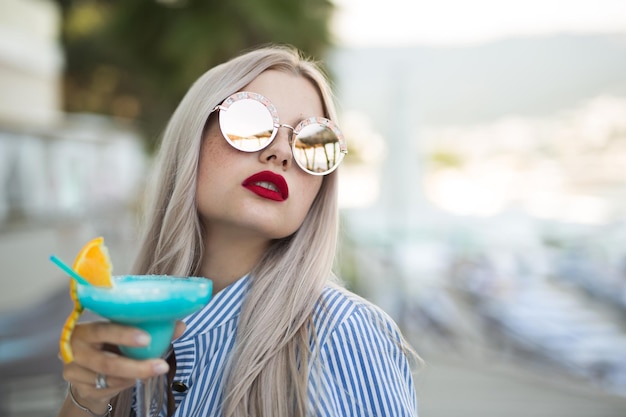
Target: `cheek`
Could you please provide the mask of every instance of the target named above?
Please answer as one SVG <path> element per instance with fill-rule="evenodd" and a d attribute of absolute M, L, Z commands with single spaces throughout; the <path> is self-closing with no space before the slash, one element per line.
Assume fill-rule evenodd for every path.
<path fill-rule="evenodd" d="M 316 197 L 320 190 L 323 179 L 320 177 L 312 177 L 305 174 L 308 178 L 301 182 L 299 188 L 300 191 L 298 197 L 298 201 L 301 206 L 300 209 L 302 218 L 302 222 L 303 221 L 311 207 Z"/>
<path fill-rule="evenodd" d="M 223 172 L 226 156 L 225 158 L 224 150 L 220 148 L 219 143 L 215 143 L 219 138 L 209 136 L 204 138 L 200 151 L 200 155 L 197 173 L 197 186 L 196 191 L 198 199 L 211 193 L 217 183 L 219 182 L 220 172 Z"/>
<path fill-rule="evenodd" d="M 200 157 L 198 171 L 198 175 L 202 177 L 207 174 L 223 172 L 224 167 L 230 166 L 229 160 L 232 160 L 232 150 L 218 134 L 212 133 L 214 134 L 209 133 L 203 140 L 203 143 L 200 150 Z"/>

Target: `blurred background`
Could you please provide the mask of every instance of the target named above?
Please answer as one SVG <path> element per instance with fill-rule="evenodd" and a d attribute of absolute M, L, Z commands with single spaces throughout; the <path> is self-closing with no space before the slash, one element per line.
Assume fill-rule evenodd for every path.
<path fill-rule="evenodd" d="M 113 2 L 104 0 L 1 0 L 0 5 L 0 265 L 0 415 L 11 417 L 54 416 L 65 395 L 56 343 L 64 320 L 71 309 L 66 280 L 47 259 L 52 252 L 69 261 L 89 238 L 104 235 L 118 274 L 129 270 L 134 255 L 144 187 L 161 131 L 186 89 L 205 70 L 249 48 L 271 42 L 290 43 L 323 62 L 336 89 L 342 126 L 351 150 L 341 170 L 342 241 L 337 269 L 350 288 L 380 305 L 395 318 L 426 363 L 415 371 L 421 416 L 626 417 L 626 3 L 620 0 L 465 1 L 281 0 L 234 1 L 162 0 Z"/>

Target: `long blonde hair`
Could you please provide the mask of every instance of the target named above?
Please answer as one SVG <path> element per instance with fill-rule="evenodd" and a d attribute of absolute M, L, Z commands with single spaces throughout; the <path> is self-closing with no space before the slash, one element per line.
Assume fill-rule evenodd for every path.
<path fill-rule="evenodd" d="M 308 363 L 310 358 L 310 341 L 315 336 L 310 321 L 314 307 L 331 275 L 337 237 L 338 219 L 336 171 L 324 177 L 322 185 L 302 225 L 293 235 L 273 242 L 251 274 L 251 284 L 240 316 L 236 343 L 231 358 L 223 393 L 223 416 L 303 416 L 307 414 Z M 158 172 L 147 218 L 145 231 L 133 273 L 147 274 L 197 275 L 203 254 L 203 229 L 198 216 L 195 197 L 198 165 L 203 131 L 211 110 L 225 98 L 248 84 L 264 71 L 271 69 L 289 72 L 309 79 L 318 88 L 327 118 L 334 120 L 336 115 L 328 82 L 319 67 L 292 48 L 280 46 L 272 46 L 251 51 L 208 71 L 193 84 L 174 113 L 166 128 L 157 162 Z"/>

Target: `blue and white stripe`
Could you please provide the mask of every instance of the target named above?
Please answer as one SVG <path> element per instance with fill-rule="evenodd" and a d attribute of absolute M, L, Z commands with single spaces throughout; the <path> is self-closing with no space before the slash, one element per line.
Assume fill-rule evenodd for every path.
<path fill-rule="evenodd" d="M 385 313 L 354 295 L 339 288 L 327 287 L 316 307 L 313 319 L 319 348 L 313 351 L 312 357 L 317 359 L 309 364 L 310 376 L 309 391 L 311 414 L 319 417 L 370 416 L 417 416 L 417 403 L 411 370 L 406 357 L 400 347 L 400 336 L 395 324 Z M 244 277 L 218 293 L 205 308 L 186 319 L 187 331 L 174 343 L 177 365 L 175 379 L 189 388 L 185 393 L 174 393 L 177 409 L 174 417 L 209 416 L 220 416 L 225 369 L 235 342 L 238 320 L 248 283 L 249 278 Z"/>

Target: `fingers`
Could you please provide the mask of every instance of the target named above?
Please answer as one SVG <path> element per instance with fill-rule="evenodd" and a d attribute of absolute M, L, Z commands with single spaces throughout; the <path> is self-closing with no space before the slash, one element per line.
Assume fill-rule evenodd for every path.
<path fill-rule="evenodd" d="M 168 364 L 162 359 L 135 360 L 113 353 L 100 350 L 91 346 L 87 346 L 75 352 L 75 360 L 74 362 L 96 373 L 104 374 L 108 377 L 116 377 L 133 380 L 140 379 L 145 379 L 165 373 L 169 370 Z"/>
<path fill-rule="evenodd" d="M 134 385 L 137 379 L 145 379 L 167 373 L 169 366 L 163 359 L 135 360 L 120 355 L 116 349 L 111 349 L 111 346 L 120 345 L 139 347 L 147 345 L 150 341 L 150 337 L 144 332 L 138 329 L 107 322 L 78 323 L 73 333 L 70 341 L 74 357 L 73 362 L 64 365 L 63 377 L 75 387 L 75 393 L 82 398 L 97 404 L 107 401 L 121 391 Z M 96 389 L 96 378 L 99 373 L 106 377 L 107 388 Z"/>
<path fill-rule="evenodd" d="M 72 363 L 64 367 L 63 377 L 75 387 L 75 391 L 80 397 L 95 401 L 107 401 L 121 391 L 131 387 L 135 384 L 136 379 L 132 378 L 124 378 L 117 376 L 104 374 L 106 377 L 107 388 L 96 388 L 96 380 L 98 373 L 90 369 L 72 362 Z"/>
<path fill-rule="evenodd" d="M 113 397 L 123 390 L 132 387 L 136 380 L 132 378 L 122 378 L 115 376 L 105 376 L 106 384 L 105 388 L 96 388 L 96 381 L 98 373 L 80 364 L 76 360 L 65 365 L 63 371 L 63 376 L 70 384 L 76 398 L 80 399 L 79 403 L 83 406 L 93 411 L 100 410 L 96 414 L 104 411 L 106 404 L 110 402 Z"/>
<path fill-rule="evenodd" d="M 122 345 L 136 347 L 146 346 L 150 341 L 149 335 L 138 329 L 108 322 L 94 322 L 77 325 L 71 340 L 72 348 L 74 352 L 75 363 L 95 372 L 115 377 L 136 379 L 141 378 L 147 378 L 167 372 L 169 368 L 166 362 L 161 359 L 153 359 L 142 361 L 134 360 L 115 353 L 106 348 L 111 345 Z"/>
<path fill-rule="evenodd" d="M 71 340 L 72 344 L 77 341 L 88 344 L 92 344 L 101 345 L 106 343 L 116 345 L 134 346 L 138 347 L 147 345 L 150 341 L 149 335 L 138 329 L 113 323 L 103 322 L 94 322 L 82 324 L 78 324 L 75 329 Z"/>

